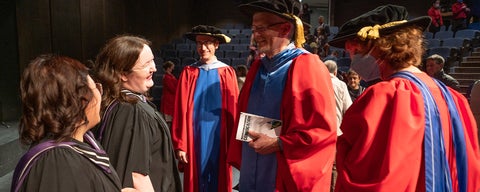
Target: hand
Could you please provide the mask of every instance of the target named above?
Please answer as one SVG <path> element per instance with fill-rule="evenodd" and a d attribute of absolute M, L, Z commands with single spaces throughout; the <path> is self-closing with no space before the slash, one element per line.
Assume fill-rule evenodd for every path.
<path fill-rule="evenodd" d="M 176 151 L 176 156 L 179 161 L 183 163 L 188 163 L 187 156 L 186 152 L 179 150 Z"/>
<path fill-rule="evenodd" d="M 254 131 L 249 130 L 248 133 L 251 138 L 252 136 L 252 140 L 249 142 L 249 146 L 256 150 L 254 151 L 263 155 L 270 154 L 281 150 L 278 143 L 277 138 L 273 138 L 266 135 L 262 133 L 258 133 Z"/>
<path fill-rule="evenodd" d="M 123 192 L 136 192 L 139 191 L 134 188 L 124 188 L 120 191 Z"/>

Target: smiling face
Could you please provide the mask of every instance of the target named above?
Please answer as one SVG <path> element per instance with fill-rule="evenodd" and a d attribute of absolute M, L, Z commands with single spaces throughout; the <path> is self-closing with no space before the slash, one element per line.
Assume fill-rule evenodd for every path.
<path fill-rule="evenodd" d="M 196 38 L 196 48 L 202 62 L 207 63 L 211 63 L 211 62 L 216 60 L 215 51 L 219 48 L 219 44 L 218 40 L 213 37 L 206 35 L 197 35 Z"/>
<path fill-rule="evenodd" d="M 261 53 L 265 53 L 267 57 L 271 58 L 272 57 L 283 50 L 289 43 L 288 34 L 290 31 L 290 29 L 287 21 L 273 14 L 265 12 L 258 12 L 253 15 L 252 28 L 252 34 L 257 46 L 257 50 Z"/>
<path fill-rule="evenodd" d="M 144 47 L 130 72 L 121 76 L 123 89 L 125 88 L 131 91 L 139 93 L 144 93 L 148 91 L 154 84 L 152 77 L 154 72 L 156 72 L 156 68 L 155 66 L 153 53 L 148 45 L 144 45 Z"/>
<path fill-rule="evenodd" d="M 354 73 L 350 73 L 347 77 L 347 85 L 351 88 L 355 90 L 359 88 L 361 78 L 360 80 L 360 78 L 358 74 Z"/>

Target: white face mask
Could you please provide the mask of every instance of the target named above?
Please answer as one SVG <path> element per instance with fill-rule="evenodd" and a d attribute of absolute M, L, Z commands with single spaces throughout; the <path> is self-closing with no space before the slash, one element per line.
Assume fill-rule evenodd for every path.
<path fill-rule="evenodd" d="M 350 68 L 351 68 L 356 72 L 357 72 L 362 79 L 368 82 L 369 81 L 380 78 L 380 72 L 379 67 L 375 58 L 369 54 L 364 55 L 360 54 L 354 54 L 351 60 L 351 64 Z"/>

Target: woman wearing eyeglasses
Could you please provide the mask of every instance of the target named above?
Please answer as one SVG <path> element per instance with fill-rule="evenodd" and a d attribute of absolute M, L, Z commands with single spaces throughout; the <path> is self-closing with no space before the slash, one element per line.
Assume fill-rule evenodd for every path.
<path fill-rule="evenodd" d="M 100 84 L 96 84 L 88 74 L 88 69 L 78 61 L 64 56 L 42 55 L 32 61 L 24 71 L 20 85 L 23 112 L 20 123 L 20 142 L 31 147 L 18 163 L 13 176 L 11 191 L 46 191 L 50 192 L 65 191 L 121 191 L 120 181 L 107 156 L 89 130 L 100 122 L 100 107 L 102 90 Z"/>
<path fill-rule="evenodd" d="M 145 39 L 134 36 L 120 36 L 112 39 L 107 43 L 96 58 L 95 68 L 96 76 L 103 85 L 104 89 L 102 108 L 103 119 L 97 130 L 97 137 L 107 152 L 113 165 L 117 170 L 123 187 L 132 187 L 141 191 L 181 191 L 180 181 L 173 151 L 169 129 L 165 121 L 152 103 L 146 97 L 147 92 L 154 84 L 152 77 L 156 69 L 152 52 L 149 46 L 150 42 Z"/>

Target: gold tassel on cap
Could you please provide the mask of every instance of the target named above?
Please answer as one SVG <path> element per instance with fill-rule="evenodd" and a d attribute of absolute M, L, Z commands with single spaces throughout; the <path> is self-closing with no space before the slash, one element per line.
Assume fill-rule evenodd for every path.
<path fill-rule="evenodd" d="M 362 41 L 366 39 L 376 39 L 380 37 L 379 30 L 385 28 L 391 27 L 399 24 L 407 22 L 406 20 L 402 20 L 400 21 L 396 21 L 387 23 L 382 25 L 378 25 L 378 24 L 372 27 L 373 26 L 366 26 L 360 29 L 357 33 L 357 35 Z"/>
<path fill-rule="evenodd" d="M 294 44 L 297 48 L 301 48 L 304 46 L 302 46 L 306 41 L 304 35 L 304 31 L 303 24 L 300 18 L 292 14 L 290 14 L 282 13 L 285 15 L 294 19 L 295 19 L 295 24 L 296 28 L 294 40 Z"/>

